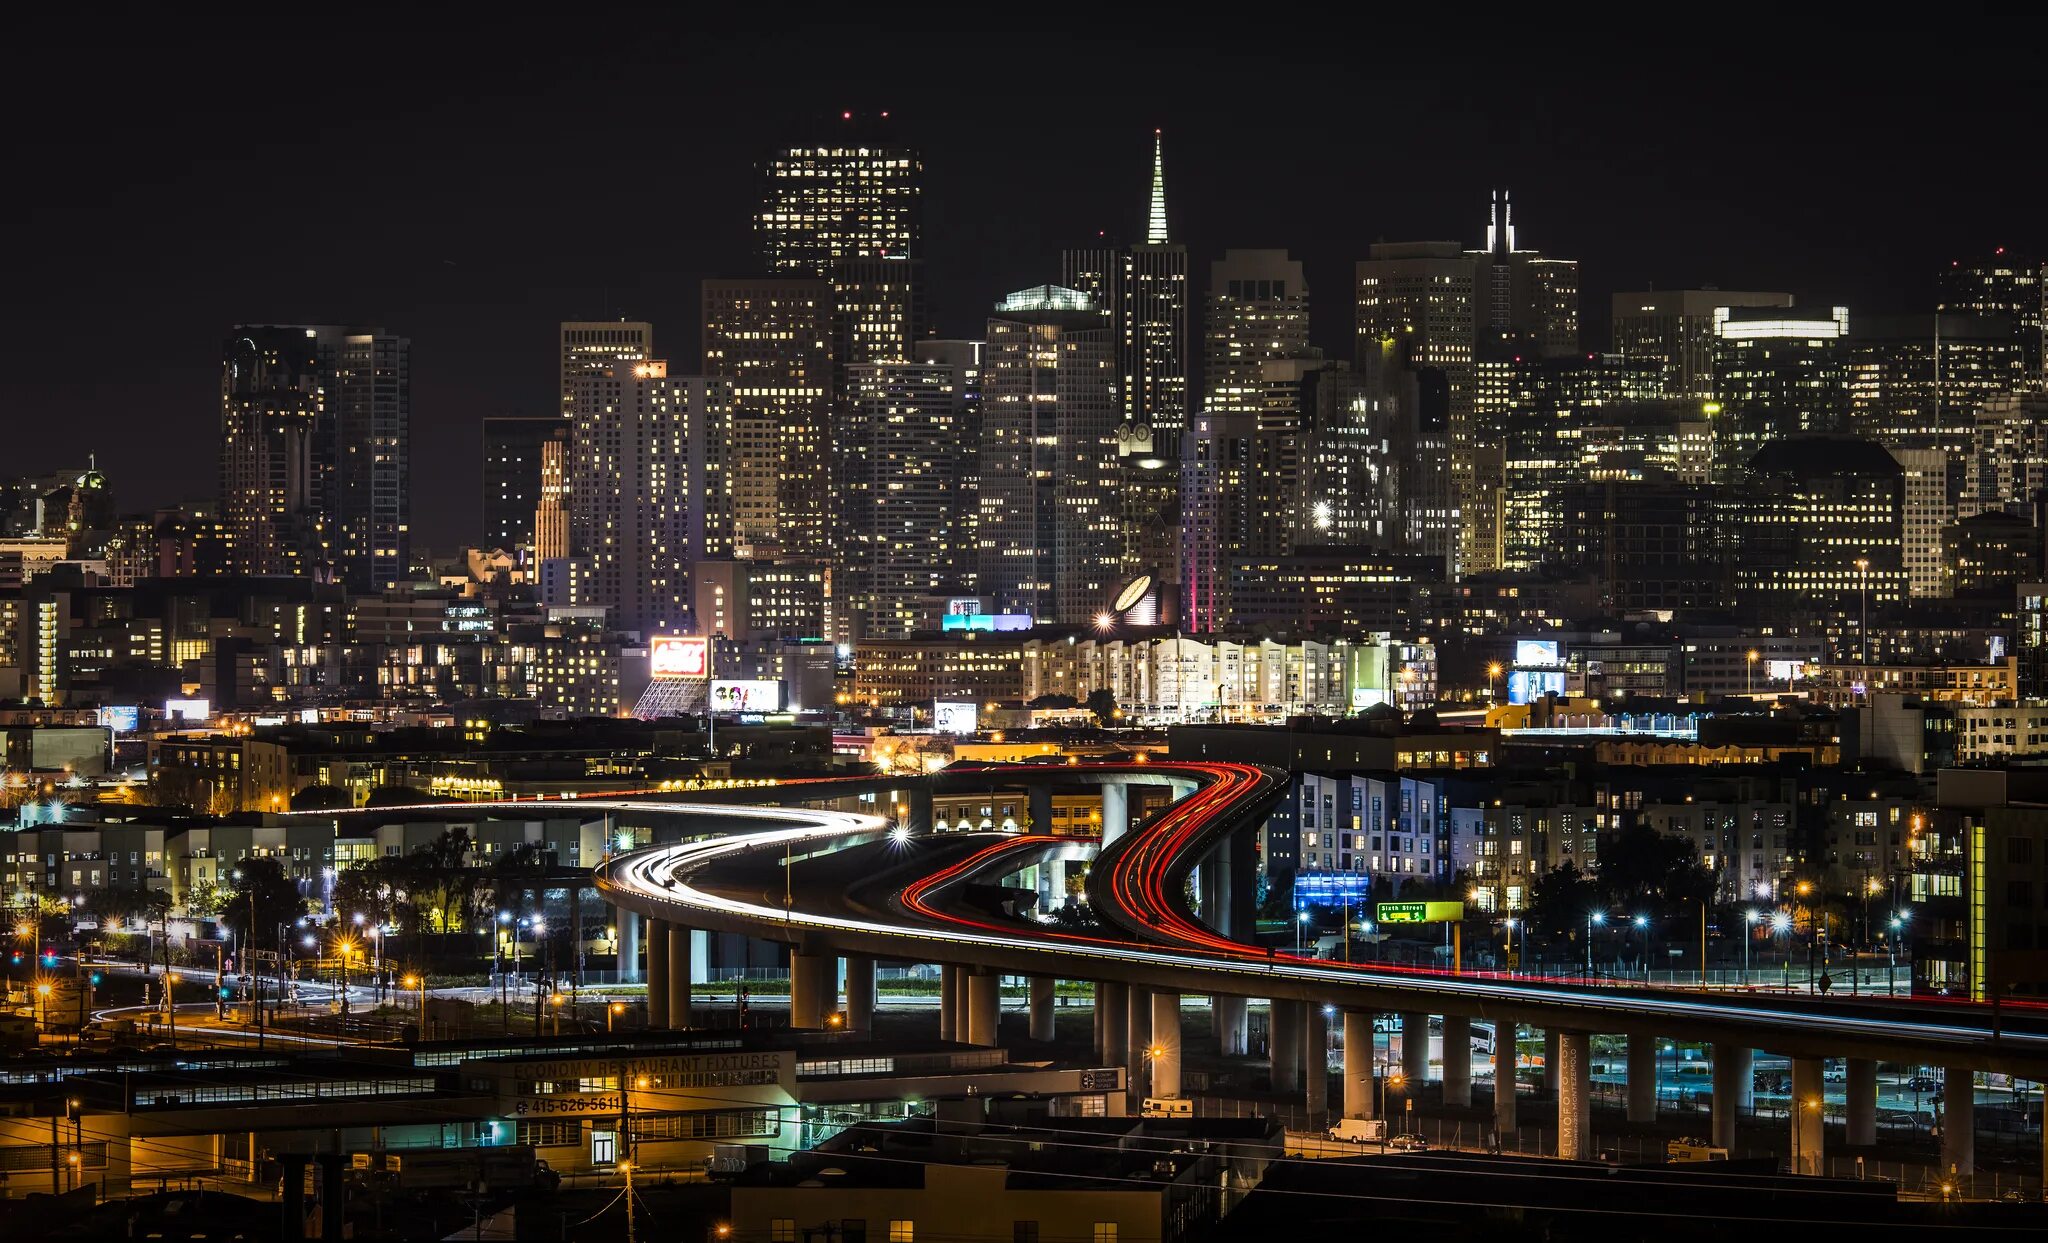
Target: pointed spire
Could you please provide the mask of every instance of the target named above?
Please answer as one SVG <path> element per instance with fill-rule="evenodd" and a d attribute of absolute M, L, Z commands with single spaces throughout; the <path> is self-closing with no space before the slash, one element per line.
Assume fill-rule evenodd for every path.
<path fill-rule="evenodd" d="M 1161 245 L 1168 243 L 1168 236 L 1163 169 L 1163 139 L 1160 130 L 1155 129 L 1155 148 L 1146 244 Z"/>

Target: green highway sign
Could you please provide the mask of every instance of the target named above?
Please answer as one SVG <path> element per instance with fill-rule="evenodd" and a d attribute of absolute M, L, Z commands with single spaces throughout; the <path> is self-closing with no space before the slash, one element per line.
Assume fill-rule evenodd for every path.
<path fill-rule="evenodd" d="M 1464 903 L 1456 901 L 1428 901 L 1424 902 L 1383 902 L 1377 904 L 1377 922 L 1384 924 L 1442 922 L 1461 922 L 1464 917 Z"/>

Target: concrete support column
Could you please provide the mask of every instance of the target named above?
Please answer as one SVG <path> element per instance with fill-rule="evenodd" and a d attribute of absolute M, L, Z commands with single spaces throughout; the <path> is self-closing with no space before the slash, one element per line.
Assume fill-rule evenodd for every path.
<path fill-rule="evenodd" d="M 1149 1095 L 1160 1098 L 1172 1098 L 1181 1096 L 1181 1059 L 1182 1049 L 1180 1004 L 1181 996 L 1177 991 L 1154 991 L 1150 998 L 1151 1042 L 1151 1083 Z"/>
<path fill-rule="evenodd" d="M 682 1030 L 693 1026 L 691 983 L 693 978 L 692 963 L 692 929 L 672 922 L 667 927 L 667 1026 L 673 1030 Z"/>
<path fill-rule="evenodd" d="M 1547 1096 L 1555 1097 L 1559 1088 L 1560 1034 L 1557 1030 L 1545 1030 L 1545 1046 L 1544 1090 Z"/>
<path fill-rule="evenodd" d="M 1416 1092 L 1427 1079 L 1429 1043 L 1429 1016 L 1425 1013 L 1405 1012 L 1400 1015 L 1402 1073 L 1407 1080 L 1409 1093 Z"/>
<path fill-rule="evenodd" d="M 640 931 L 641 917 L 635 912 L 613 907 L 614 926 L 617 931 L 617 978 L 622 983 L 639 982 L 642 978 L 640 963 Z"/>
<path fill-rule="evenodd" d="M 649 1029 L 662 1030 L 668 1028 L 668 981 L 669 973 L 668 954 L 670 943 L 667 923 L 659 920 L 649 920 L 647 931 L 647 964 L 646 975 L 647 1021 Z"/>
<path fill-rule="evenodd" d="M 1494 1026 L 1494 1126 L 1497 1133 L 1504 1135 L 1513 1133 L 1518 1128 L 1517 1024 L 1497 1020 Z"/>
<path fill-rule="evenodd" d="M 1658 1041 L 1655 1037 L 1639 1033 L 1631 1033 L 1627 1038 L 1626 1084 L 1627 1088 L 1627 1121 L 1631 1123 L 1652 1123 L 1656 1120 L 1658 1101 L 1657 1069 Z"/>
<path fill-rule="evenodd" d="M 1098 1012 L 1098 1055 L 1106 1066 L 1123 1066 L 1126 1051 L 1124 1034 L 1127 1028 L 1128 986 L 1118 982 L 1098 981 L 1096 985 L 1096 1005 Z"/>
<path fill-rule="evenodd" d="M 1149 1072 L 1150 1060 L 1148 1055 L 1151 1035 L 1151 993 L 1149 989 L 1134 985 L 1129 987 L 1124 1034 L 1125 1047 L 1126 1085 L 1131 1098 L 1138 1099 L 1151 1094 Z"/>
<path fill-rule="evenodd" d="M 1304 1063 L 1305 1107 L 1312 1125 L 1321 1123 L 1328 1115 L 1330 1013 L 1321 1003 L 1308 1003 L 1305 1009 L 1305 1054 Z"/>
<path fill-rule="evenodd" d="M 1220 994 L 1211 998 L 1211 1015 L 1220 1054 L 1224 1056 L 1244 1056 L 1248 1050 L 1248 1003 L 1246 997 Z"/>
<path fill-rule="evenodd" d="M 1877 1065 L 1873 1059 L 1846 1059 L 1845 1090 L 1846 1120 L 1846 1143 L 1853 1147 L 1870 1147 L 1876 1144 Z"/>
<path fill-rule="evenodd" d="M 907 805 L 907 825 L 912 833 L 920 835 L 929 833 L 933 830 L 934 812 L 933 792 L 929 783 L 925 782 L 910 789 L 904 801 Z"/>
<path fill-rule="evenodd" d="M 940 1040 L 951 1041 L 962 1039 L 957 1024 L 957 1018 L 960 1008 L 959 994 L 962 989 L 961 968 L 943 963 L 940 968 Z"/>
<path fill-rule="evenodd" d="M 861 956 L 847 956 L 844 961 L 846 977 L 846 1023 L 848 1030 L 865 1034 L 872 1034 L 877 989 L 874 958 Z"/>
<path fill-rule="evenodd" d="M 1465 1108 L 1471 1105 L 1471 1027 L 1469 1018 L 1448 1015 L 1443 1018 L 1442 1053 L 1442 1104 L 1447 1107 Z"/>
<path fill-rule="evenodd" d="M 793 951 L 790 960 L 790 1024 L 792 1028 L 814 1030 L 823 1028 L 829 1008 L 829 999 L 835 991 L 837 962 L 834 955 Z"/>
<path fill-rule="evenodd" d="M 1056 978 L 1047 976 L 1030 976 L 1029 989 L 1029 1036 L 1033 1041 L 1049 1043 L 1055 1039 Z"/>
<path fill-rule="evenodd" d="M 693 985 L 710 983 L 711 932 L 701 929 L 692 929 L 690 936 L 689 979 Z"/>
<path fill-rule="evenodd" d="M 1106 782 L 1101 787 L 1102 819 L 1102 845 L 1105 849 L 1129 831 L 1130 824 L 1128 794 L 1128 788 L 1121 782 Z"/>
<path fill-rule="evenodd" d="M 1028 789 L 1027 810 L 1029 822 L 1028 833 L 1032 835 L 1048 835 L 1052 833 L 1053 812 L 1052 788 L 1043 784 L 1035 784 Z"/>
<path fill-rule="evenodd" d="M 1558 1157 L 1567 1160 L 1587 1160 L 1594 1156 L 1590 1114 L 1591 1089 L 1590 1068 L 1590 1036 L 1582 1032 L 1561 1032 L 1559 1038 Z"/>
<path fill-rule="evenodd" d="M 1975 1073 L 1965 1069 L 1950 1067 L 1945 1069 L 1941 1147 L 1942 1171 L 1965 1177 L 1974 1173 L 1975 1105 Z"/>
<path fill-rule="evenodd" d="M 1269 1023 L 1269 1054 L 1272 1091 L 1277 1094 L 1290 1094 L 1300 1088 L 1305 1019 L 1304 1002 L 1274 999 L 1270 1002 Z"/>
<path fill-rule="evenodd" d="M 1825 1064 L 1821 1059 L 1792 1058 L 1791 1065 L 1790 1120 L 1794 1174 L 1817 1175 L 1824 1170 L 1824 1116 Z"/>
<path fill-rule="evenodd" d="M 967 976 L 968 1005 L 966 1042 L 977 1046 L 994 1047 L 998 1044 L 998 1032 L 1000 1016 L 1000 976 L 996 973 L 976 970 Z"/>
<path fill-rule="evenodd" d="M 1718 1043 L 1712 1049 L 1712 1145 L 1733 1151 L 1736 1140 L 1738 1118 L 1750 1112 L 1753 1106 L 1753 1052 L 1750 1048 Z"/>
<path fill-rule="evenodd" d="M 1374 1044 L 1373 1015 L 1369 1012 L 1346 1010 L 1342 1016 L 1343 1065 L 1341 1109 L 1343 1117 L 1364 1119 L 1376 1116 L 1377 1105 L 1374 1095 Z"/>

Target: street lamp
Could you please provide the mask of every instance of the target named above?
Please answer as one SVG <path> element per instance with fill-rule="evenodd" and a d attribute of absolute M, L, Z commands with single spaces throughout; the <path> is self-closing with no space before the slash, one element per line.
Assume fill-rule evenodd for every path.
<path fill-rule="evenodd" d="M 1755 927 L 1760 918 L 1759 912 L 1752 908 L 1745 910 L 1744 969 L 1743 982 L 1746 989 L 1750 982 L 1750 943 L 1753 938 Z"/>
<path fill-rule="evenodd" d="M 1297 944 L 1296 951 L 1297 955 L 1303 954 L 1303 939 L 1305 928 L 1311 917 L 1309 912 L 1304 908 L 1297 913 Z"/>
<path fill-rule="evenodd" d="M 1781 983 L 1789 992 L 1789 955 L 1784 948 L 1784 939 L 1793 927 L 1793 920 L 1789 912 L 1781 909 L 1772 914 L 1770 923 L 1773 934 L 1779 938 L 1781 958 Z"/>
<path fill-rule="evenodd" d="M 1509 969 L 1511 976 L 1519 964 L 1519 959 L 1515 952 L 1515 931 L 1520 921 L 1511 916 L 1503 920 L 1506 931 L 1506 947 L 1509 964 Z M 1526 934 L 1524 934 L 1523 943 L 1526 948 Z"/>
<path fill-rule="evenodd" d="M 1746 694 L 1753 693 L 1753 679 L 1756 665 L 1760 658 L 1760 652 L 1752 647 L 1746 654 L 1746 682 L 1745 686 Z"/>
<path fill-rule="evenodd" d="M 1498 662 L 1492 662 L 1487 666 L 1488 680 L 1488 689 L 1489 703 L 1497 703 L 1497 692 L 1495 688 L 1496 681 L 1503 672 L 1503 666 Z"/>
<path fill-rule="evenodd" d="M 1593 968 L 1592 947 L 1593 927 L 1598 926 L 1605 926 L 1606 916 L 1604 912 L 1595 911 L 1588 914 L 1587 922 L 1585 955 L 1586 973 L 1590 978 Z"/>
<path fill-rule="evenodd" d="M 1643 914 L 1636 914 L 1632 921 L 1634 927 L 1643 934 L 1639 944 L 1639 974 L 1644 982 L 1647 983 L 1647 937 L 1648 917 Z"/>

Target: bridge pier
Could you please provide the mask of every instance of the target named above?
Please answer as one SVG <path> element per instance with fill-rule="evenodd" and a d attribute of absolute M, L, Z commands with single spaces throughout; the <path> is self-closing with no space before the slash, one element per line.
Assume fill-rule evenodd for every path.
<path fill-rule="evenodd" d="M 1290 1094 L 1300 1088 L 1305 1019 L 1304 1002 L 1272 998 L 1269 1004 L 1269 1054 L 1271 1089 L 1276 1094 Z"/>
<path fill-rule="evenodd" d="M 933 831 L 934 815 L 934 802 L 932 789 L 928 780 L 909 789 L 904 800 L 908 807 L 907 826 L 913 835 L 927 834 Z"/>
<path fill-rule="evenodd" d="M 1244 1056 L 1248 1049 L 1248 1011 L 1247 998 L 1240 996 L 1219 994 L 1212 997 L 1211 1012 L 1220 1054 L 1224 1056 Z"/>
<path fill-rule="evenodd" d="M 1468 1017 L 1446 1015 L 1443 1019 L 1442 1054 L 1442 1104 L 1446 1107 L 1467 1108 L 1471 1103 L 1471 1024 Z"/>
<path fill-rule="evenodd" d="M 1544 1093 L 1554 1099 L 1559 1089 L 1560 1033 L 1554 1029 L 1546 1029 L 1544 1037 L 1545 1058 L 1544 1075 Z"/>
<path fill-rule="evenodd" d="M 1130 830 L 1128 787 L 1120 782 L 1109 781 L 1100 785 L 1101 801 L 1102 847 L 1107 848 Z"/>
<path fill-rule="evenodd" d="M 1974 1174 L 1975 1104 L 1975 1073 L 1966 1069 L 1948 1066 L 1944 1072 L 1941 1160 L 1943 1171 L 1961 1176 Z"/>
<path fill-rule="evenodd" d="M 876 997 L 876 980 L 875 961 L 872 957 L 849 956 L 845 958 L 846 1024 L 848 1030 L 872 1035 Z"/>
<path fill-rule="evenodd" d="M 652 1030 L 665 1030 L 668 1026 L 668 981 L 669 973 L 668 954 L 670 942 L 666 921 L 649 919 L 648 923 L 646 988 L 647 1006 L 647 1027 Z"/>
<path fill-rule="evenodd" d="M 963 989 L 962 968 L 949 964 L 940 964 L 940 975 L 939 1038 L 943 1041 L 954 1041 L 964 1039 L 958 1025 L 958 1016 L 962 1007 L 961 996 Z"/>
<path fill-rule="evenodd" d="M 1819 1175 L 1824 1169 L 1824 1117 L 1825 1063 L 1819 1059 L 1794 1057 L 1791 1061 L 1790 1123 L 1794 1174 Z"/>
<path fill-rule="evenodd" d="M 1586 1160 L 1591 1158 L 1593 1145 L 1590 1114 L 1591 1092 L 1590 1065 L 1590 1035 L 1583 1032 L 1557 1032 L 1559 1053 L 1558 1156 L 1566 1160 Z"/>
<path fill-rule="evenodd" d="M 1126 1048 L 1124 1034 L 1127 1028 L 1128 986 L 1119 982 L 1097 981 L 1096 986 L 1097 1038 L 1098 1056 L 1106 1066 L 1125 1066 Z"/>
<path fill-rule="evenodd" d="M 1364 1119 L 1375 1117 L 1373 1053 L 1374 1049 L 1373 1015 L 1369 1012 L 1345 1010 L 1342 1017 L 1343 1058 L 1342 1095 L 1340 1103 L 1343 1117 Z"/>
<path fill-rule="evenodd" d="M 829 995 L 836 991 L 836 959 L 833 955 L 804 952 L 792 949 L 790 960 L 790 1024 L 791 1028 L 814 1030 L 823 1028 L 829 1008 Z"/>
<path fill-rule="evenodd" d="M 1410 1093 L 1416 1092 L 1427 1079 L 1429 1043 L 1429 1017 L 1427 1013 L 1403 1012 L 1400 1016 L 1402 1073 L 1408 1082 Z"/>
<path fill-rule="evenodd" d="M 667 996 L 666 1015 L 668 1027 L 673 1030 L 684 1030 L 693 1026 L 691 985 L 694 978 L 693 961 L 693 930 L 681 924 L 671 923 L 667 925 Z"/>
<path fill-rule="evenodd" d="M 976 969 L 967 976 L 967 1043 L 984 1047 L 997 1047 L 1000 1016 L 1000 975 L 992 971 Z"/>
<path fill-rule="evenodd" d="M 1029 822 L 1027 833 L 1033 835 L 1051 835 L 1053 818 L 1053 804 L 1051 787 L 1043 784 L 1032 784 L 1027 791 L 1027 814 Z"/>
<path fill-rule="evenodd" d="M 1127 1086 L 1132 1099 L 1139 1100 L 1150 1094 L 1149 1057 L 1152 1012 L 1150 990 L 1133 984 L 1128 990 L 1125 1027 Z"/>
<path fill-rule="evenodd" d="M 1494 1128 L 1499 1137 L 1511 1134 L 1518 1129 L 1517 1052 L 1517 1024 L 1497 1020 L 1494 1026 Z"/>
<path fill-rule="evenodd" d="M 1655 1037 L 1640 1033 L 1632 1033 L 1627 1036 L 1626 1084 L 1627 1088 L 1627 1121 L 1631 1123 L 1652 1123 L 1656 1120 L 1658 1104 L 1657 1061 L 1659 1044 Z"/>
<path fill-rule="evenodd" d="M 1718 1043 L 1712 1049 L 1712 1102 L 1711 1141 L 1713 1146 L 1734 1150 L 1738 1118 L 1753 1109 L 1753 1052 L 1750 1048 Z"/>
<path fill-rule="evenodd" d="M 1150 1097 L 1172 1098 L 1181 1096 L 1181 993 L 1161 990 L 1150 994 L 1151 1055 Z"/>
<path fill-rule="evenodd" d="M 1846 1144 L 1852 1147 L 1870 1147 L 1876 1144 L 1877 1063 L 1870 1059 L 1849 1058 L 1845 1061 Z"/>
<path fill-rule="evenodd" d="M 1029 1036 L 1034 1042 L 1051 1043 L 1056 1037 L 1055 1013 L 1057 980 L 1052 976 L 1034 976 L 1029 978 Z"/>
<path fill-rule="evenodd" d="M 612 907 L 612 915 L 616 931 L 617 979 L 622 983 L 634 983 L 641 981 L 640 952 L 640 929 L 641 917 L 636 913 L 622 908 Z"/>
<path fill-rule="evenodd" d="M 1330 1009 L 1323 1004 L 1311 1002 L 1305 1007 L 1305 1052 L 1304 1063 L 1305 1107 L 1311 1125 L 1323 1125 L 1328 1115 Z"/>

